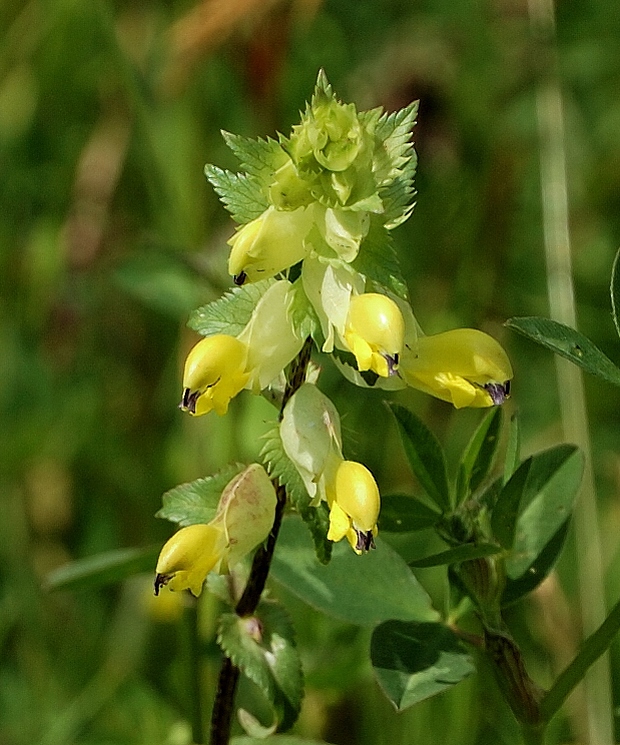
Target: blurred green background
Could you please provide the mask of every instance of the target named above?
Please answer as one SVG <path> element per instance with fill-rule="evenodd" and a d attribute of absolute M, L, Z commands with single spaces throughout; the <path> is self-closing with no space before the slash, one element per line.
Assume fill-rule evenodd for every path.
<path fill-rule="evenodd" d="M 562 440 L 553 356 L 501 328 L 510 315 L 548 315 L 543 246 L 535 92 L 550 60 L 531 33 L 526 0 L 204 0 L 2 0 L 0 18 L 0 745 L 186 744 L 189 701 L 182 664 L 188 641 L 182 624 L 151 604 L 150 575 L 95 590 L 47 592 L 44 577 L 65 562 L 115 548 L 162 544 L 173 528 L 155 517 L 163 491 L 240 459 L 254 459 L 273 411 L 264 400 L 241 394 L 226 418 L 191 419 L 177 410 L 182 362 L 195 337 L 184 325 L 190 310 L 219 296 L 230 284 L 225 263 L 232 224 L 202 175 L 205 161 L 235 169 L 219 130 L 272 137 L 295 123 L 321 66 L 343 100 L 394 110 L 419 97 L 417 207 L 411 220 L 394 233 L 418 319 L 428 333 L 463 325 L 480 327 L 503 341 L 515 365 L 514 396 L 508 407 L 521 415 L 524 455 Z M 557 9 L 558 62 L 565 105 L 574 271 L 580 329 L 618 362 L 620 350 L 610 314 L 608 279 L 620 236 L 620 17 L 614 2 L 562 0 Z M 376 688 L 367 658 L 369 630 L 329 621 L 277 588 L 294 617 L 307 675 L 307 697 L 296 732 L 336 743 L 458 744 L 517 742 L 516 727 L 485 669 L 450 692 L 397 716 Z M 575 554 L 569 543 L 556 576 L 534 598 L 509 613 L 534 675 L 543 684 L 569 660 L 579 636 Z M 346 456 L 364 461 L 374 472 L 383 491 L 416 490 L 379 392 L 352 391 L 327 362 L 322 384 L 342 413 Z M 587 386 L 607 592 L 614 603 L 619 596 L 620 392 L 590 379 Z M 446 404 L 408 391 L 398 397 L 421 415 L 455 458 L 479 420 L 480 412 L 455 412 Z M 212 691 L 219 660 L 212 634 L 218 604 L 205 592 L 200 607 L 207 688 Z M 555 722 L 549 742 L 569 742 L 579 734 L 579 703 Z M 442 604 L 442 574 L 424 569 L 419 578 Z M 422 533 L 401 546 L 404 555 L 421 554 L 432 539 Z M 614 701 L 620 701 L 619 658 L 612 656 Z M 240 695 L 247 702 L 256 696 L 249 686 Z"/>

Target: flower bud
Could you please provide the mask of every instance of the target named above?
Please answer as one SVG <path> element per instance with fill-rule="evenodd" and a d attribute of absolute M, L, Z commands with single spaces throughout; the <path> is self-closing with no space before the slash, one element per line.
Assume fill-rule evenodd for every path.
<path fill-rule="evenodd" d="M 206 575 L 213 569 L 220 559 L 226 543 L 226 538 L 221 527 L 210 524 L 194 524 L 181 529 L 170 538 L 161 550 L 156 567 L 155 594 L 157 595 L 162 586 L 167 585 L 174 591 L 188 589 L 196 596 L 200 594 Z"/>
<path fill-rule="evenodd" d="M 456 408 L 469 407 L 486 407 L 503 403 L 510 393 L 510 381 L 513 375 L 511 364 L 504 350 L 495 339 L 477 329 L 456 329 L 429 336 L 419 336 L 415 347 L 403 353 L 399 373 L 406 381 L 408 385 L 452 403 Z"/>
<path fill-rule="evenodd" d="M 389 377 L 395 373 L 403 347 L 405 326 L 402 314 L 395 302 L 385 295 L 373 293 L 366 293 L 352 298 L 350 303 L 348 316 L 344 334 L 344 339 L 355 357 L 360 371 L 371 370 L 382 377 Z"/>
<path fill-rule="evenodd" d="M 345 460 L 341 462 L 336 472 L 335 479 L 328 487 L 327 497 L 330 508 L 330 526 L 327 538 L 336 542 L 346 537 L 355 552 L 360 554 L 374 548 L 374 537 L 377 533 L 377 521 L 380 509 L 380 497 L 378 487 L 370 471 L 360 463 Z"/>
<path fill-rule="evenodd" d="M 271 277 L 304 259 L 310 249 L 305 240 L 313 222 L 313 208 L 301 207 L 291 211 L 280 211 L 270 206 L 261 216 L 240 227 L 233 237 L 228 241 L 232 248 L 229 259 L 229 271 L 238 285 Z"/>
<path fill-rule="evenodd" d="M 235 338 L 227 335 L 219 334 L 204 338 L 193 347 L 186 360 L 183 379 L 183 395 L 180 408 L 194 415 L 206 414 L 213 409 L 220 415 L 224 415 L 227 411 L 230 400 L 242 390 L 250 377 L 245 371 L 247 352 L 246 346 Z"/>
<path fill-rule="evenodd" d="M 275 179 L 269 188 L 269 202 L 278 210 L 293 210 L 309 205 L 314 199 L 311 190 L 311 180 L 301 178 L 292 160 L 288 158 L 286 162 L 274 173 Z"/>

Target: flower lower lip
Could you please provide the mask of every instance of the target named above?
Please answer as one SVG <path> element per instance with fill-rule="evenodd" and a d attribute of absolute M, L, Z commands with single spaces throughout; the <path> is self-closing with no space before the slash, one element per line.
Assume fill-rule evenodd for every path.
<path fill-rule="evenodd" d="M 200 395 L 200 391 L 194 391 L 192 392 L 189 388 L 185 388 L 183 392 L 182 400 L 178 407 L 183 410 L 187 410 L 192 414 L 196 414 L 196 405 L 198 398 Z"/>

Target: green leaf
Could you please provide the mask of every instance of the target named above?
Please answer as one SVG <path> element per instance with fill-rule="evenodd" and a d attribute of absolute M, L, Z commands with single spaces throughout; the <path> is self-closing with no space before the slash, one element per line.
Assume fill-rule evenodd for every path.
<path fill-rule="evenodd" d="M 432 607 L 430 598 L 400 556 L 378 537 L 376 550 L 361 556 L 356 555 L 345 540 L 334 546 L 331 562 L 325 567 L 317 561 L 308 536 L 300 520 L 292 517 L 284 519 L 272 566 L 272 576 L 289 590 L 310 605 L 327 614 L 357 625 L 371 626 L 391 618 L 404 620 L 433 621 L 438 620 L 438 614 Z"/>
<path fill-rule="evenodd" d="M 227 145 L 239 160 L 241 169 L 263 186 L 268 187 L 273 181 L 273 175 L 276 170 L 285 163 L 288 157 L 279 143 L 271 138 L 264 139 L 258 138 L 254 139 L 231 133 L 222 130 L 222 135 Z"/>
<path fill-rule="evenodd" d="M 154 571 L 155 564 L 162 546 L 157 545 L 145 548 L 134 548 L 118 549 L 94 555 L 68 563 L 54 570 L 47 575 L 44 584 L 45 589 L 51 590 L 66 589 L 83 589 L 116 583 L 140 572 Z"/>
<path fill-rule="evenodd" d="M 556 562 L 563 547 L 571 520 L 566 520 L 528 568 L 524 574 L 515 579 L 508 578 L 502 596 L 502 605 L 505 606 L 513 603 L 536 588 L 547 576 Z"/>
<path fill-rule="evenodd" d="M 268 201 L 261 189 L 260 183 L 255 179 L 244 174 L 236 174 L 209 164 L 205 166 L 205 175 L 218 195 L 221 201 L 237 223 L 245 224 L 258 217 L 266 210 L 269 205 Z"/>
<path fill-rule="evenodd" d="M 506 562 L 508 578 L 515 579 L 526 573 L 571 514 L 581 481 L 584 465 L 584 457 L 576 446 L 563 444 L 533 456 L 526 488 L 523 495 L 520 514 L 517 523 L 513 549 Z"/>
<path fill-rule="evenodd" d="M 387 404 L 395 417 L 408 460 L 414 473 L 427 494 L 438 506 L 443 511 L 448 511 L 451 507 L 445 456 L 439 442 L 434 435 L 414 413 L 402 406 L 392 403 Z"/>
<path fill-rule="evenodd" d="M 415 196 L 414 181 L 417 165 L 417 156 L 411 141 L 413 128 L 415 125 L 419 102 L 415 101 L 408 106 L 396 112 L 385 114 L 380 118 L 375 131 L 376 140 L 382 143 L 382 147 L 376 151 L 373 167 L 378 183 L 387 185 L 380 189 L 379 194 L 383 202 L 385 227 L 391 230 L 406 221 L 413 211 L 415 204 L 413 200 Z"/>
<path fill-rule="evenodd" d="M 129 255 L 113 273 L 113 280 L 121 289 L 136 298 L 146 306 L 176 319 L 184 318 L 197 304 L 205 301 L 205 285 L 203 280 L 184 263 L 182 256 L 171 251 L 165 253 L 159 246 L 149 246 L 147 250 L 139 250 Z"/>
<path fill-rule="evenodd" d="M 583 679 L 588 669 L 611 645 L 620 630 L 620 600 L 614 606 L 598 629 L 583 642 L 576 657 L 561 673 L 541 701 L 541 712 L 545 721 L 549 721 L 560 709 L 572 691 Z"/>
<path fill-rule="evenodd" d="M 221 615 L 218 633 L 218 642 L 223 651 L 242 672 L 260 688 L 274 709 L 278 730 L 285 731 L 293 725 L 299 713 L 303 694 L 303 680 L 300 657 L 294 641 L 294 631 L 288 615 L 280 605 L 272 601 L 262 601 L 253 616 L 241 618 L 232 612 Z"/>
<path fill-rule="evenodd" d="M 192 329 L 205 336 L 211 336 L 215 334 L 227 334 L 236 337 L 241 333 L 249 321 L 258 302 L 275 280 L 269 279 L 245 285 L 231 290 L 215 301 L 194 311 L 191 315 L 187 325 Z"/>
<path fill-rule="evenodd" d="M 441 514 L 437 510 L 426 505 L 412 496 L 401 494 L 381 496 L 381 510 L 378 525 L 380 531 L 397 532 L 410 532 L 432 527 L 441 519 Z"/>
<path fill-rule="evenodd" d="M 401 270 L 397 252 L 391 237 L 382 224 L 382 219 L 371 214 L 369 232 L 362 242 L 359 253 L 351 265 L 355 270 L 364 275 L 372 282 L 391 291 L 397 296 L 406 300 L 408 296 L 408 289 Z"/>
<path fill-rule="evenodd" d="M 214 517 L 223 490 L 232 479 L 243 470 L 245 466 L 241 464 L 232 464 L 218 473 L 208 477 L 177 486 L 164 494 L 162 499 L 163 507 L 156 513 L 156 517 L 165 519 L 183 526 L 207 523 Z"/>
<path fill-rule="evenodd" d="M 285 453 L 281 439 L 279 423 L 276 423 L 272 429 L 264 435 L 265 443 L 261 451 L 261 458 L 266 469 L 272 478 L 277 478 L 279 483 L 285 487 L 289 501 L 302 518 L 310 531 L 314 544 L 317 558 L 323 565 L 330 561 L 333 544 L 326 538 L 329 526 L 329 519 L 326 505 L 322 504 L 316 507 L 310 505 L 310 497 L 300 476 L 294 465 Z"/>
<path fill-rule="evenodd" d="M 612 314 L 615 326 L 618 333 L 620 336 L 620 248 L 615 257 L 612 268 L 610 293 L 611 293 Z"/>
<path fill-rule="evenodd" d="M 518 467 L 520 462 L 520 428 L 518 415 L 514 413 L 511 418 L 507 445 L 504 463 L 504 471 L 503 478 L 506 483 Z"/>
<path fill-rule="evenodd" d="M 233 737 L 231 741 L 231 745 L 330 745 L 324 741 L 311 740 L 295 736 L 279 735 L 275 735 L 265 738 L 257 738 L 246 736 Z"/>
<path fill-rule="evenodd" d="M 486 415 L 477 429 L 463 454 L 459 468 L 457 483 L 457 503 L 461 502 L 470 496 L 481 484 L 491 470 L 498 447 L 502 421 L 502 412 L 501 407 L 493 407 L 490 412 Z"/>
<path fill-rule="evenodd" d="M 387 697 L 399 711 L 418 703 L 458 683 L 473 673 L 475 669 L 472 659 L 454 633 L 447 627 L 439 623 L 418 623 L 389 620 L 374 629 L 371 641 L 371 659 L 379 684 Z"/>
<path fill-rule="evenodd" d="M 480 543 L 476 544 L 464 544 L 428 557 L 408 562 L 408 565 L 413 568 L 426 568 L 457 563 L 490 556 L 500 553 L 503 550 L 495 544 Z"/>
<path fill-rule="evenodd" d="M 597 347 L 585 336 L 576 330 L 552 320 L 538 317 L 510 318 L 505 325 L 556 353 L 566 358 L 583 369 L 587 372 L 615 385 L 620 386 L 620 369 Z"/>
<path fill-rule="evenodd" d="M 492 509 L 491 520 L 491 525 L 494 536 L 504 548 L 511 549 L 514 543 L 516 527 L 522 499 L 533 458 L 529 458 L 520 466 L 502 488 Z"/>

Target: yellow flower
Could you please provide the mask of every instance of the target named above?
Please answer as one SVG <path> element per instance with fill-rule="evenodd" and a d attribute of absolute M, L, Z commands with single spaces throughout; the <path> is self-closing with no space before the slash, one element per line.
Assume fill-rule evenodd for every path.
<path fill-rule="evenodd" d="M 300 207 L 294 210 L 277 210 L 271 205 L 259 217 L 240 227 L 233 237 L 228 242 L 232 248 L 229 259 L 229 273 L 233 276 L 235 284 L 242 285 L 247 281 L 251 282 L 272 277 L 304 259 L 310 249 L 305 239 L 313 224 L 314 212 L 313 207 Z"/>
<path fill-rule="evenodd" d="M 344 335 L 344 339 L 355 357 L 360 371 L 371 370 L 382 377 L 389 377 L 396 372 L 403 346 L 404 334 L 404 322 L 403 317 L 396 303 L 385 295 L 373 293 L 367 293 L 351 298 Z"/>
<path fill-rule="evenodd" d="M 346 537 L 354 551 L 359 554 L 374 548 L 374 537 L 377 533 L 377 521 L 380 509 L 380 497 L 377 485 L 370 471 L 360 463 L 343 460 L 337 469 L 334 481 L 327 488 L 327 498 L 330 509 L 330 525 L 327 539 L 337 542 Z"/>
<path fill-rule="evenodd" d="M 161 587 L 168 585 L 171 590 L 189 589 L 196 597 L 200 594 L 205 577 L 221 559 L 226 542 L 222 527 L 209 524 L 195 524 L 183 528 L 173 535 L 162 548 L 156 567 L 155 594 L 157 595 Z"/>
<path fill-rule="evenodd" d="M 456 329 L 429 336 L 419 336 L 416 344 L 405 348 L 398 372 L 409 385 L 453 404 L 456 408 L 469 407 L 486 407 L 503 403 L 510 393 L 510 383 L 513 373 L 509 359 L 500 344 L 490 336 L 476 329 Z"/>
<path fill-rule="evenodd" d="M 224 415 L 227 411 L 230 400 L 244 388 L 250 376 L 245 370 L 247 357 L 247 347 L 236 338 L 228 335 L 219 334 L 204 338 L 193 347 L 186 360 L 183 379 L 183 394 L 180 408 L 194 415 L 206 414 L 213 409 L 220 415 Z"/>
<path fill-rule="evenodd" d="M 211 571 L 226 572 L 266 539 L 273 525 L 276 503 L 275 490 L 265 470 L 259 464 L 252 464 L 231 480 L 222 493 L 215 517 L 207 524 L 195 524 L 182 528 L 169 539 L 161 550 L 157 563 L 154 587 L 156 596 L 162 587 L 167 586 L 174 591 L 188 589 L 196 596 L 200 595 L 206 576 Z"/>

